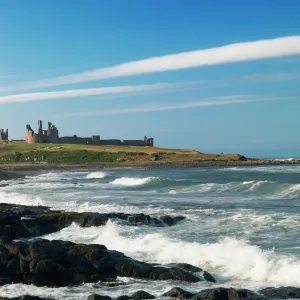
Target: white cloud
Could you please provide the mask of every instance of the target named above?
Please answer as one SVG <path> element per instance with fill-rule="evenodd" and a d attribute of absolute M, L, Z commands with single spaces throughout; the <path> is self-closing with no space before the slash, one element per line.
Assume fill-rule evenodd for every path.
<path fill-rule="evenodd" d="M 103 95 L 117 95 L 142 92 L 150 92 L 164 90 L 172 89 L 185 88 L 201 83 L 202 82 L 177 82 L 173 83 L 162 83 L 146 85 L 120 86 L 109 87 L 95 88 L 85 89 L 69 90 L 61 91 L 43 92 L 35 93 L 17 94 L 5 96 L 0 96 L 0 103 L 25 102 L 54 99 L 72 98 L 88 96 Z"/>
<path fill-rule="evenodd" d="M 184 82 L 167 82 L 154 84 L 144 85 L 117 86 L 109 87 L 82 89 L 73 90 L 55 91 L 31 93 L 7 95 L 8 96 L 0 96 L 0 104 L 18 102 L 27 102 L 43 100 L 85 97 L 99 95 L 109 95 L 115 98 L 120 97 L 126 97 L 140 93 L 146 92 L 147 93 L 153 93 L 172 92 L 180 90 L 183 91 L 192 88 L 211 88 L 220 86 L 244 83 L 248 83 L 289 80 L 300 79 L 300 72 L 281 72 L 279 73 L 256 74 L 225 79 L 215 80 L 207 80 Z"/>
<path fill-rule="evenodd" d="M 13 85 L 4 87 L 0 87 L 0 92 L 6 92 L 20 90 L 24 90 L 48 87 L 85 82 L 117 77 L 146 74 L 151 73 L 185 69 L 213 65 L 223 64 L 246 61 L 283 57 L 300 54 L 300 36 L 291 36 L 266 40 L 260 40 L 252 42 L 242 42 L 219 47 L 199 50 L 168 55 L 157 57 L 152 57 L 147 59 L 129 62 L 106 68 L 102 68 L 80 73 L 32 82 L 25 83 L 21 85 Z"/>
<path fill-rule="evenodd" d="M 278 97 L 274 96 L 270 97 L 262 97 L 247 95 L 238 95 L 236 96 L 230 96 L 214 97 L 203 99 L 200 101 L 184 103 L 162 104 L 155 104 L 155 105 L 128 107 L 120 109 L 113 109 L 97 111 L 87 112 L 77 112 L 55 115 L 51 117 L 54 118 L 77 117 L 99 116 L 108 115 L 114 115 L 134 113 L 152 112 L 159 111 L 174 110 L 194 108 L 200 107 L 211 106 L 227 105 L 232 104 L 239 104 L 257 102 L 275 101 L 290 100 L 300 100 L 300 96 L 284 96 Z"/>

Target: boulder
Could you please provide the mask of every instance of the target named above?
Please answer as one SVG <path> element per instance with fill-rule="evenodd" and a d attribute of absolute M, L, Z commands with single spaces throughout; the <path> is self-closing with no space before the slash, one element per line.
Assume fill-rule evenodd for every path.
<path fill-rule="evenodd" d="M 200 276 L 201 276 L 207 281 L 212 282 L 216 282 L 215 278 L 209 273 L 205 271 L 198 267 L 196 267 L 192 265 L 185 263 L 172 263 L 168 266 L 176 267 L 180 268 L 184 270 L 192 273 L 196 273 Z"/>
<path fill-rule="evenodd" d="M 262 294 L 268 297 L 281 298 L 300 298 L 300 288 L 294 287 L 283 287 L 275 288 L 269 287 L 259 291 Z"/>
<path fill-rule="evenodd" d="M 88 296 L 87 300 L 111 300 L 112 298 L 108 296 L 106 296 L 95 294 L 91 294 L 93 295 Z"/>
<path fill-rule="evenodd" d="M 251 291 L 245 289 L 241 290 L 236 290 L 232 288 L 221 288 L 223 287 L 218 288 L 206 289 L 201 291 L 197 293 L 192 293 L 184 290 L 178 287 L 176 287 L 161 296 L 167 297 L 171 297 L 179 299 L 203 300 L 240 300 L 244 299 L 251 300 L 266 300 L 267 298 L 261 295 L 259 295 Z"/>
<path fill-rule="evenodd" d="M 99 226 L 105 225 L 109 219 L 119 219 L 129 225 L 170 226 L 174 225 L 186 217 L 181 216 L 164 216 L 160 218 L 155 218 L 148 215 L 142 214 L 107 213 L 92 213 L 86 212 L 80 213 L 74 212 L 50 211 L 49 207 L 39 206 L 35 207 L 7 204 L 0 204 L 0 236 L 6 236 L 12 239 L 35 237 L 56 232 L 74 223 L 75 223 L 82 227 Z"/>
<path fill-rule="evenodd" d="M 56 240 L 37 239 L 30 242 L 6 242 L 0 241 L 0 281 L 2 285 L 10 283 L 16 283 L 33 284 L 37 286 L 43 286 L 58 287 L 81 284 L 87 282 L 108 282 L 114 280 L 118 277 L 127 277 L 154 280 L 177 280 L 189 282 L 197 282 L 205 280 L 193 273 L 178 267 L 162 266 L 138 261 L 126 256 L 122 252 L 108 250 L 105 246 L 92 244 L 88 245 Z"/>
<path fill-rule="evenodd" d="M 140 290 L 141 291 L 138 291 L 131 295 L 131 298 L 135 300 L 149 299 L 153 299 L 156 297 L 144 291 Z"/>
<path fill-rule="evenodd" d="M 174 287 L 169 291 L 163 294 L 162 296 L 165 297 L 170 297 L 180 299 L 189 299 L 193 297 L 194 295 L 193 293 L 186 291 L 178 287 Z"/>

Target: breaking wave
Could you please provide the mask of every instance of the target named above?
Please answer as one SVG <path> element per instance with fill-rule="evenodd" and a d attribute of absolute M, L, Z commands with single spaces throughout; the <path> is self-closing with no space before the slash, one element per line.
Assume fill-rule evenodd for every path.
<path fill-rule="evenodd" d="M 118 178 L 111 182 L 112 185 L 127 186 L 137 186 L 146 184 L 154 180 L 158 179 L 159 178 L 153 177 L 138 178 L 132 177 L 134 178 L 128 177 L 120 177 L 122 178 Z"/>
<path fill-rule="evenodd" d="M 255 194 L 263 196 L 275 196 L 281 198 L 287 197 L 288 198 L 292 198 L 296 197 L 300 195 L 300 184 L 277 183 L 265 180 L 263 181 L 248 181 L 240 182 L 218 183 L 207 183 L 185 187 L 178 189 L 173 189 L 168 192 L 170 194 L 184 194 L 188 193 L 219 194 L 226 194 L 241 193 L 250 195 Z"/>
<path fill-rule="evenodd" d="M 104 172 L 100 171 L 98 172 L 93 172 L 89 173 L 86 177 L 88 179 L 101 179 L 107 176 L 108 175 Z"/>
<path fill-rule="evenodd" d="M 75 242 L 104 244 L 108 249 L 121 251 L 127 255 L 136 259 L 145 260 L 164 264 L 178 262 L 183 262 L 192 264 L 205 269 L 216 276 L 223 274 L 218 279 L 222 281 L 235 280 L 242 280 L 255 282 L 258 284 L 270 284 L 293 285 L 295 286 L 300 284 L 300 260 L 293 256 L 284 255 L 280 255 L 271 250 L 264 250 L 255 245 L 251 245 L 247 240 L 240 240 L 233 238 L 226 237 L 215 243 L 207 243 L 203 244 L 196 242 L 188 242 L 176 239 L 170 238 L 160 233 L 153 233 L 142 235 L 137 235 L 124 236 L 125 228 L 110 221 L 103 227 L 99 227 L 81 228 L 76 225 L 72 225 L 59 232 L 46 236 L 48 239 L 60 239 L 71 240 Z"/>
<path fill-rule="evenodd" d="M 20 205 L 24 205 L 37 206 L 44 205 L 44 201 L 39 197 L 38 196 L 34 196 L 23 194 L 16 193 L 12 192 L 6 193 L 8 192 L 0 192 L 0 203 L 16 204 Z"/>

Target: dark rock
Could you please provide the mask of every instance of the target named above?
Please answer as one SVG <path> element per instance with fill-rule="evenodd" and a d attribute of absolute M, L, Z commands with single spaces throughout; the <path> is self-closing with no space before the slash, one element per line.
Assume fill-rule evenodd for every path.
<path fill-rule="evenodd" d="M 108 296 L 106 296 L 95 294 L 91 294 L 93 295 L 88 296 L 87 300 L 111 300 L 112 298 Z"/>
<path fill-rule="evenodd" d="M 9 186 L 8 182 L 7 184 L 0 184 L 0 187 L 4 187 Z"/>
<path fill-rule="evenodd" d="M 201 291 L 191 298 L 194 300 L 243 300 L 241 299 L 248 300 L 266 300 L 266 297 L 257 294 L 251 291 L 245 289 L 237 290 L 236 290 L 232 288 L 224 288 L 220 287 L 222 288 L 209 289 Z"/>
<path fill-rule="evenodd" d="M 82 227 L 99 226 L 105 225 L 109 219 L 119 219 L 131 225 L 144 225 L 157 226 L 174 225 L 179 221 L 185 218 L 181 216 L 176 217 L 164 216 L 159 219 L 148 216 L 150 215 L 138 214 L 110 213 L 101 214 L 99 213 L 83 213 L 54 211 L 50 211 L 48 207 L 35 207 L 7 204 L 0 204 L 0 236 L 7 236 L 13 239 L 34 237 L 59 231 L 73 223 L 75 223 Z"/>
<path fill-rule="evenodd" d="M 138 291 L 131 295 L 131 298 L 135 300 L 149 299 L 153 299 L 156 297 L 146 292 L 141 290 L 142 291 Z"/>
<path fill-rule="evenodd" d="M 207 271 L 203 271 L 203 276 L 206 281 L 212 282 L 216 282 L 215 278 L 209 273 Z"/>
<path fill-rule="evenodd" d="M 169 217 L 171 216 L 162 216 L 158 219 L 164 224 L 170 226 L 172 226 L 176 224 L 180 221 L 185 219 L 185 217 L 183 216 Z"/>
<path fill-rule="evenodd" d="M 38 239 L 29 243 L 21 242 L 0 243 L 0 278 L 2 285 L 8 283 L 16 283 L 33 284 L 37 286 L 46 286 L 57 287 L 80 284 L 86 282 L 109 282 L 119 277 L 127 277 L 156 280 L 179 280 L 189 282 L 197 282 L 203 280 L 197 275 L 178 267 L 162 266 L 141 262 L 130 258 L 120 252 L 107 250 L 105 246 L 92 244 L 88 245 L 56 240 L 51 241 L 43 239 Z"/>
<path fill-rule="evenodd" d="M 241 299 L 239 295 L 235 289 L 229 288 L 230 289 L 224 288 L 218 288 L 214 289 L 209 289 L 201 291 L 195 295 L 194 296 L 192 299 L 195 300 L 235 300 Z"/>
<path fill-rule="evenodd" d="M 283 298 L 300 298 L 300 288 L 294 287 L 283 287 L 275 288 L 269 287 L 260 291 L 258 291 L 268 297 Z"/>
<path fill-rule="evenodd" d="M 171 264 L 167 264 L 172 267 L 177 267 L 190 272 L 194 273 L 198 272 L 202 272 L 203 270 L 200 268 L 187 263 L 169 263 Z"/>
<path fill-rule="evenodd" d="M 124 295 L 120 296 L 114 299 L 117 300 L 127 300 L 132 299 L 127 295 Z"/>
<path fill-rule="evenodd" d="M 241 300 L 245 299 L 250 300 L 266 300 L 267 298 L 245 289 L 241 290 L 236 290 L 232 288 L 221 288 L 207 289 L 203 290 L 198 293 L 192 293 L 184 290 L 178 287 L 176 287 L 161 296 L 170 297 L 181 299 L 204 300 Z"/>
<path fill-rule="evenodd" d="M 241 161 L 247 161 L 247 158 L 245 156 L 241 155 L 239 155 L 238 160 Z"/>
<path fill-rule="evenodd" d="M 212 282 L 216 282 L 215 278 L 209 273 L 205 271 L 204 272 L 201 268 L 185 263 L 172 263 L 168 266 L 176 267 L 180 268 L 186 271 L 193 273 L 201 273 L 198 275 L 203 276 L 203 278 L 207 281 Z"/>
<path fill-rule="evenodd" d="M 181 299 L 189 299 L 193 297 L 194 295 L 193 293 L 186 291 L 178 287 L 174 287 L 169 291 L 163 294 L 162 296 L 167 297 L 171 297 Z"/>

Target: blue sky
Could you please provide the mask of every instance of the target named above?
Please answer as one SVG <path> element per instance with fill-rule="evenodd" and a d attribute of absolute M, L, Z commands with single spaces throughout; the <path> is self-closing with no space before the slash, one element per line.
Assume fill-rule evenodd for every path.
<path fill-rule="evenodd" d="M 179 148 L 192 148 L 204 152 L 241 153 L 248 156 L 275 157 L 300 156 L 300 84 L 300 0 L 276 1 L 216 1 L 170 1 L 98 0 L 78 1 L 2 0 L 0 4 L 0 107 L 1 111 L 0 128 L 9 128 L 10 138 L 24 138 L 26 123 L 37 128 L 37 120 L 51 121 L 58 127 L 61 136 L 77 134 L 83 136 L 98 134 L 105 138 L 138 139 L 146 135 L 154 137 L 156 146 Z M 219 48 L 227 45 L 234 45 L 227 48 Z"/>

